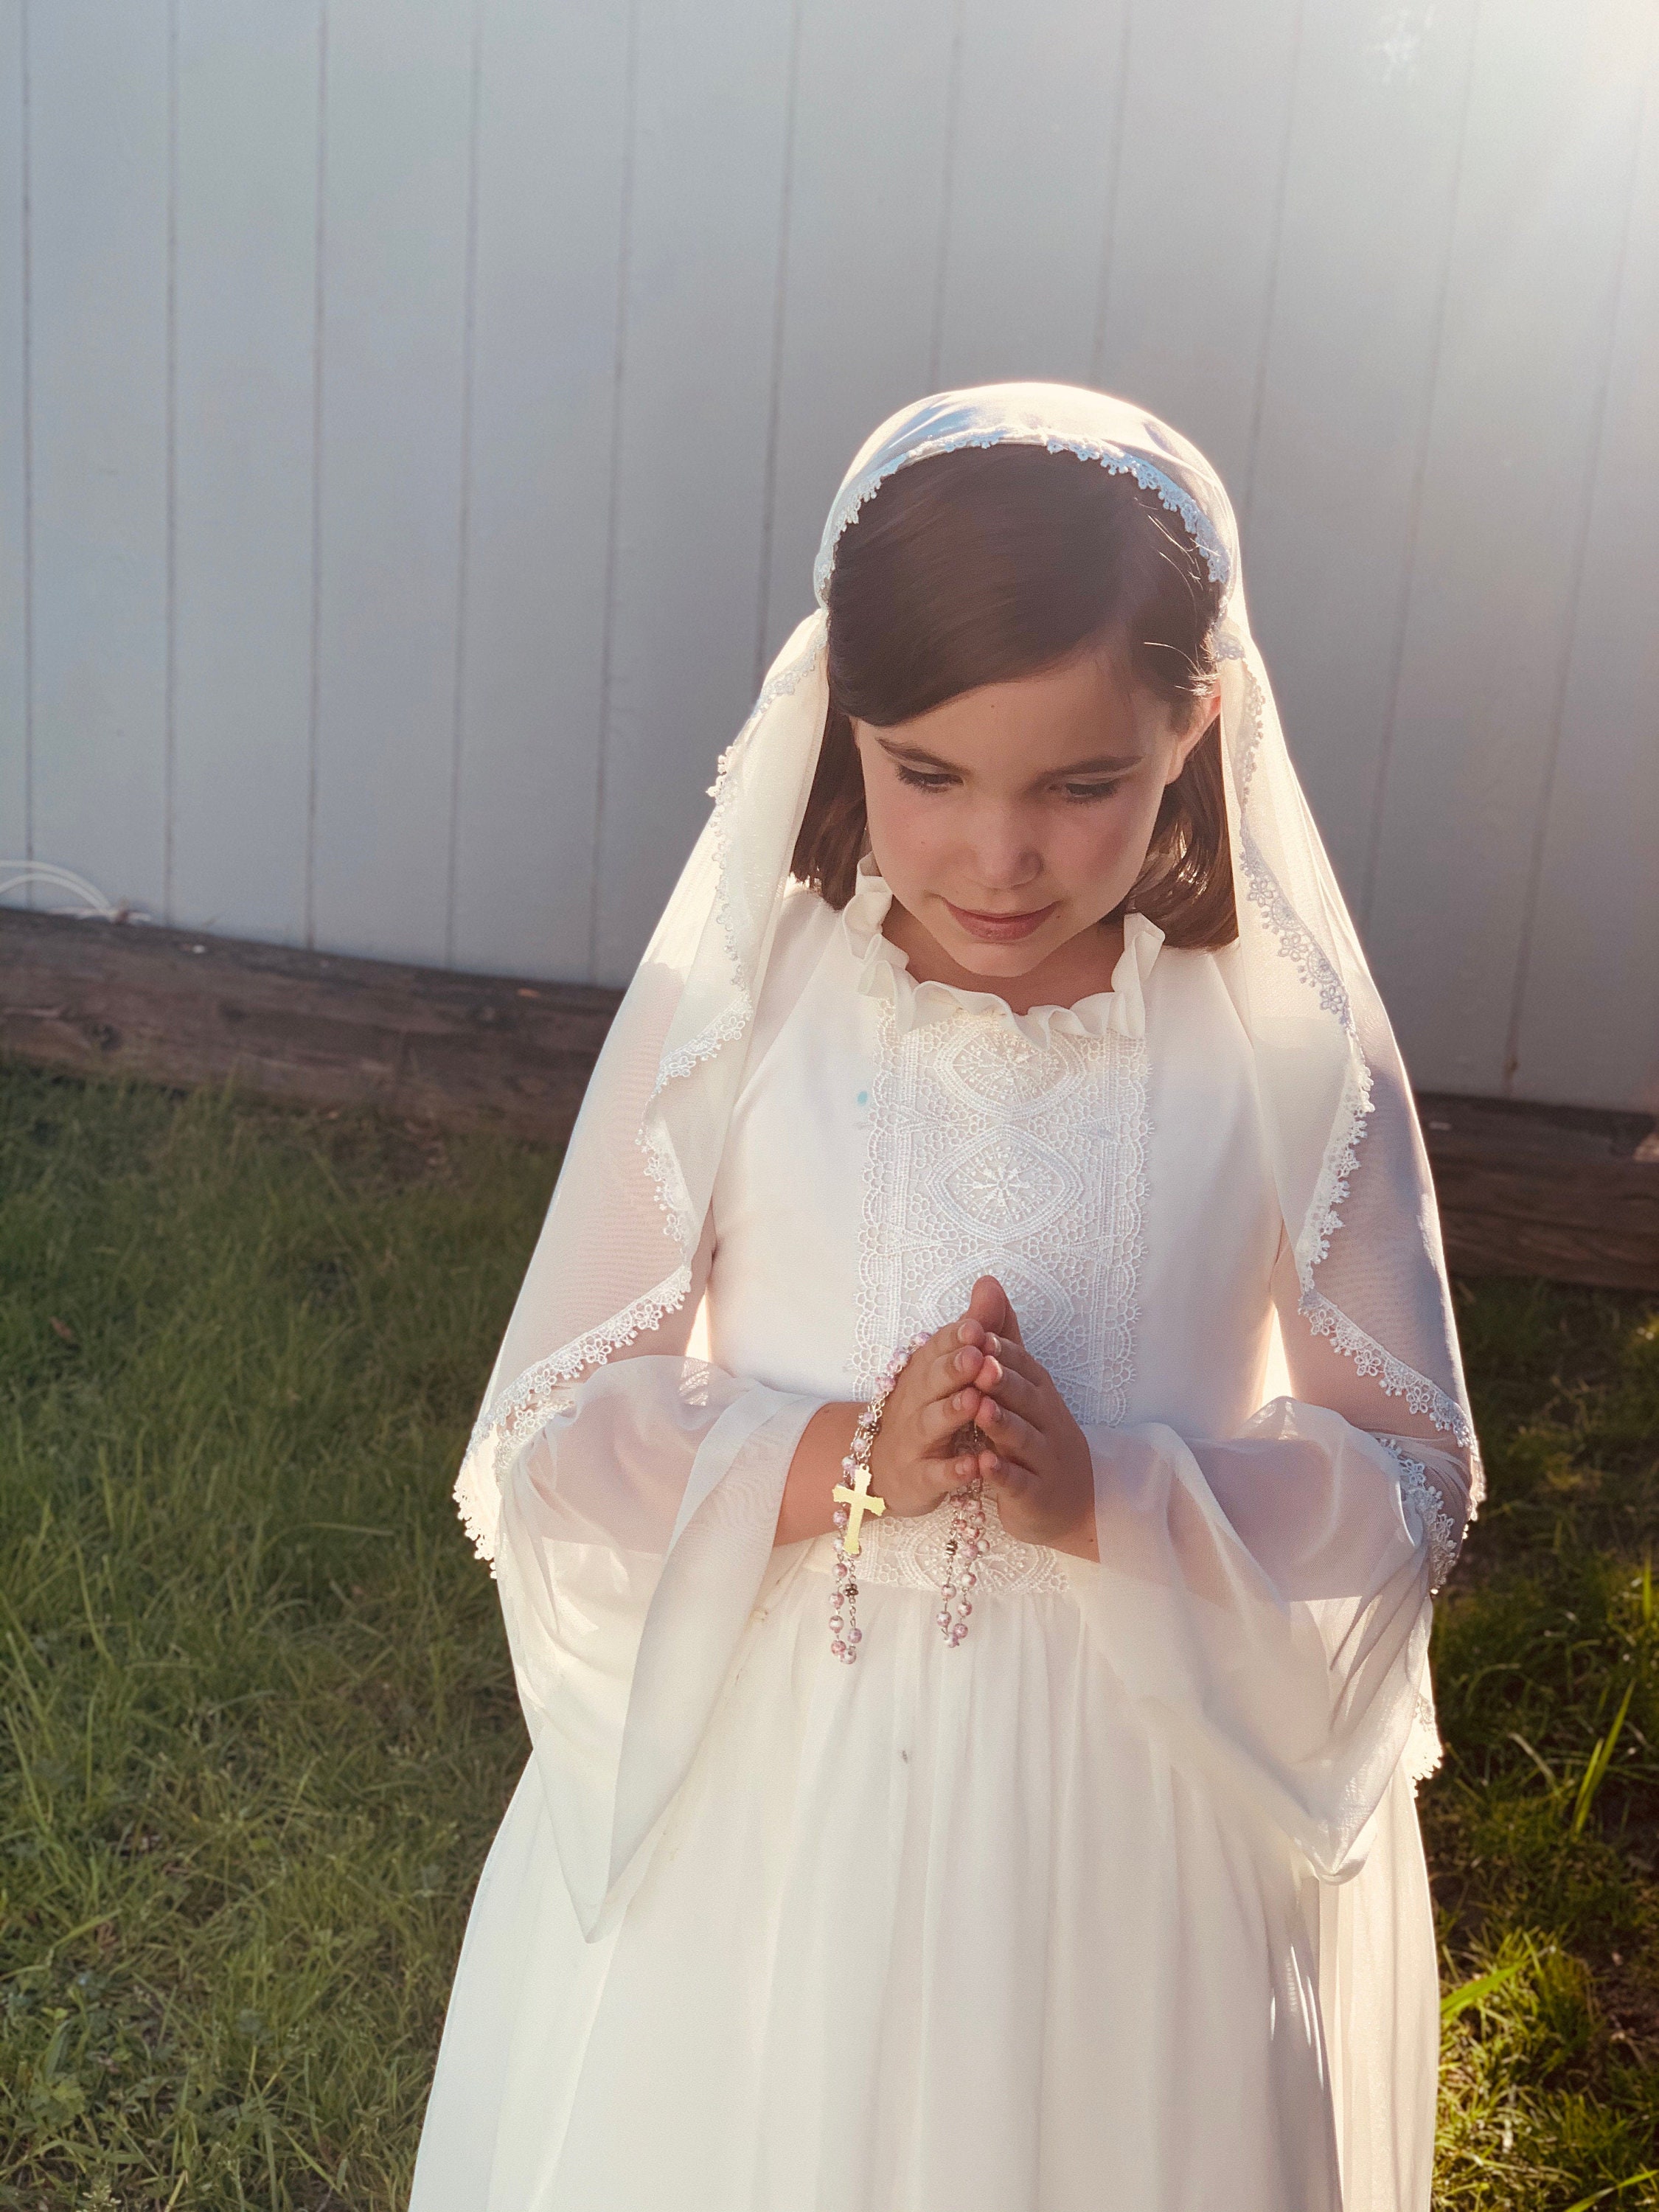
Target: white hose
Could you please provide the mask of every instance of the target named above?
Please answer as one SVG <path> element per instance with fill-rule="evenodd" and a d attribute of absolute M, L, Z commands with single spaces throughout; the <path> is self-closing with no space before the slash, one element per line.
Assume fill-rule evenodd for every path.
<path fill-rule="evenodd" d="M 71 870 L 48 863 L 0 860 L 0 899 L 6 898 L 28 884 L 39 884 L 70 895 L 77 904 L 47 908 L 48 912 L 116 921 L 147 921 L 151 917 L 126 902 L 112 903 L 88 879 Z"/>

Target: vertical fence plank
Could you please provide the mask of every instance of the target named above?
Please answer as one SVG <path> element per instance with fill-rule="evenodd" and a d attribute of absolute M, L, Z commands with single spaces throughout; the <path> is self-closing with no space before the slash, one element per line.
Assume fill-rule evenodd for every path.
<path fill-rule="evenodd" d="M 319 4 L 272 8 L 263 0 L 181 0 L 179 40 L 178 150 L 174 905 L 181 923 L 294 942 L 305 933 L 312 529 L 311 503 Z"/>
<path fill-rule="evenodd" d="M 1504 1088 L 1505 1052 L 1534 835 L 1557 728 L 1571 605 L 1595 447 L 1642 89 L 1639 66 L 1646 0 L 1602 0 L 1567 10 L 1547 0 L 1516 0 L 1482 18 L 1458 219 L 1376 854 L 1369 941 L 1416 1079 L 1428 1087 L 1483 1093 Z"/>
<path fill-rule="evenodd" d="M 1309 0 L 1287 175 L 1279 268 L 1252 452 L 1233 493 L 1240 511 L 1253 625 L 1267 656 L 1291 745 L 1350 902 L 1360 906 L 1404 605 L 1418 465 L 1426 429 L 1452 233 L 1477 0 L 1420 0 L 1410 8 Z"/>
<path fill-rule="evenodd" d="M 31 8 L 34 675 L 33 843 L 37 858 L 73 866 L 112 897 L 131 899 L 159 914 L 165 902 L 166 790 L 168 33 L 166 0 L 57 0 Z"/>
<path fill-rule="evenodd" d="M 1654 523 L 1654 487 L 1659 483 L 1659 27 L 1652 26 L 1642 148 L 1623 254 L 1623 282 L 1565 696 L 1564 730 L 1553 785 L 1516 1030 L 1512 1090 L 1524 1098 L 1659 1108 L 1659 542 Z"/>
<path fill-rule="evenodd" d="M 455 959 L 462 968 L 580 979 L 587 975 L 606 572 L 605 540 L 616 386 L 617 299 L 627 136 L 628 8 L 608 0 L 571 0 L 552 10 L 540 0 L 489 0 L 483 19 L 469 572 L 458 791 Z"/>
<path fill-rule="evenodd" d="M 699 821 L 715 757 L 751 699 L 756 667 L 810 605 L 810 563 L 829 497 L 854 448 L 881 416 L 934 384 L 1033 374 L 1105 383 L 1161 410 L 1210 449 L 1242 506 L 1254 611 L 1315 805 L 1366 930 L 1417 1076 L 1445 1087 L 1612 1104 L 1655 1101 L 1659 818 L 1652 747 L 1657 125 L 1637 131 L 1652 0 L 1267 0 L 1069 1 L 922 0 L 900 17 L 865 0 L 0 0 L 0 853 L 24 847 L 25 601 L 33 592 L 34 851 L 158 912 L 172 883 L 181 918 L 255 934 L 539 975 L 624 978 Z M 32 39 L 33 437 L 24 443 L 22 32 Z M 318 168 L 325 174 L 321 441 L 313 447 Z M 327 14 L 328 100 L 320 142 L 316 33 Z M 24 568 L 25 469 L 33 500 L 34 568 Z"/>
<path fill-rule="evenodd" d="M 409 0 L 394 13 L 374 0 L 330 0 L 325 151 L 322 495 L 313 924 L 317 942 L 356 952 L 441 961 L 445 955 L 453 753 L 471 12 L 451 0 Z"/>
<path fill-rule="evenodd" d="M 789 76 L 791 13 L 775 0 L 651 0 L 642 11 L 617 500 L 617 537 L 599 817 L 592 959 L 596 981 L 622 981 L 629 974 L 701 822 L 718 753 L 739 724 L 750 698 L 762 550 L 764 463 Z"/>
<path fill-rule="evenodd" d="M 1230 484 L 1238 481 L 1248 461 L 1257 363 L 1265 332 L 1278 241 L 1286 136 L 1295 88 L 1301 0 L 1138 0 L 1129 32 L 1124 130 L 1118 164 L 1097 381 L 1154 410 L 1200 445 Z"/>
<path fill-rule="evenodd" d="M 771 431 L 775 456 L 763 655 L 768 659 L 812 604 L 811 568 L 830 503 L 854 451 L 883 418 L 928 389 L 933 316 L 942 240 L 955 0 L 918 0 L 902 40 L 888 41 L 889 11 L 877 0 L 804 0 L 778 380 Z"/>
<path fill-rule="evenodd" d="M 25 297 L 26 0 L 0 0 L 0 861 L 25 858 L 28 845 L 27 553 L 27 349 Z M 18 891 L 10 902 L 27 903 L 27 892 Z"/>
<path fill-rule="evenodd" d="M 1030 378 L 1089 384 L 1117 145 L 1125 39 L 1131 0 L 1079 9 L 1073 0 L 1034 0 L 1012 9 L 1002 0 L 965 0 L 961 85 L 951 176 L 939 380 L 945 386 Z"/>

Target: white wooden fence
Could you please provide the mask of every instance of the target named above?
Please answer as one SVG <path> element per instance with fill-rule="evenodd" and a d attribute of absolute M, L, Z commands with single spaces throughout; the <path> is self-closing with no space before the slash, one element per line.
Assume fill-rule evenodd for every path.
<path fill-rule="evenodd" d="M 1104 384 L 1144 400 L 1193 434 L 1228 477 L 1243 518 L 1254 610 L 1304 775 L 1423 1085 L 1583 1103 L 1659 1105 L 1659 9 L 1655 0 L 0 0 L 0 852 L 69 865 L 160 917 L 262 938 L 560 978 L 624 978 L 705 807 L 703 791 L 770 653 L 810 602 L 810 560 L 830 495 L 857 441 L 896 404 L 940 386 L 1021 374 Z"/>

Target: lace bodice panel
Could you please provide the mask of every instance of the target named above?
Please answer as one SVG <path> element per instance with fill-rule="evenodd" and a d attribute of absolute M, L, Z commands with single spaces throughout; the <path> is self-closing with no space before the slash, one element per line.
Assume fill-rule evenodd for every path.
<path fill-rule="evenodd" d="M 994 1273 L 1011 1296 L 1027 1345 L 1048 1370 L 1081 1421 L 1121 1420 L 1132 1363 L 1146 1117 L 1144 1038 L 1114 1034 L 1030 1036 L 994 1014 L 963 1010 L 952 1019 L 901 1028 L 890 1006 L 880 1008 L 866 1164 L 855 1364 L 859 1395 L 866 1395 L 894 1346 L 960 1313 L 978 1275 Z"/>
<path fill-rule="evenodd" d="M 1279 1216 L 1261 1147 L 1248 1047 L 1216 955 L 1170 951 L 1150 925 L 1134 924 L 1109 990 L 1069 1007 L 1014 1016 L 999 997 L 916 982 L 878 927 L 889 894 L 875 878 L 840 916 L 804 890 L 787 904 L 775 962 L 778 1002 L 763 1006 L 714 1200 L 714 1246 L 708 1291 L 709 1351 L 720 1365 L 784 1389 L 845 1399 L 861 1396 L 896 1340 L 959 1310 L 976 1274 L 995 1272 L 1012 1297 L 1027 1340 L 1084 1422 L 1164 1419 L 1191 1437 L 1230 1435 L 1259 1404 L 1271 1326 L 1271 1278 Z"/>

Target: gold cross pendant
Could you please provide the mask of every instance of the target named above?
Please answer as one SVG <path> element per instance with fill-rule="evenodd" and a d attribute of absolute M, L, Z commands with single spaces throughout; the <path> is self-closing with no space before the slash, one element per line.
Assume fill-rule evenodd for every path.
<path fill-rule="evenodd" d="M 883 1515 L 886 1510 L 886 1502 L 869 1491 L 872 1471 L 866 1462 L 856 1468 L 854 1488 L 838 1483 L 832 1491 L 832 1500 L 848 1508 L 848 1524 L 842 1537 L 844 1552 L 849 1556 L 856 1556 L 861 1549 L 859 1533 L 861 1519 L 865 1514 Z"/>

